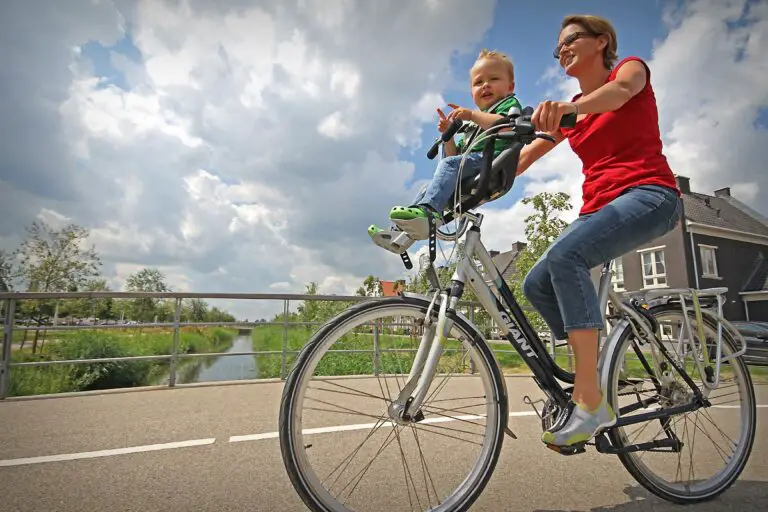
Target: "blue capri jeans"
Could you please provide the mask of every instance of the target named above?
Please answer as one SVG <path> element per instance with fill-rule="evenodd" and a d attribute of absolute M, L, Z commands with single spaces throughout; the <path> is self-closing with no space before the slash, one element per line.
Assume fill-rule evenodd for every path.
<path fill-rule="evenodd" d="M 591 279 L 590 270 L 624 254 L 670 231 L 678 222 L 682 208 L 681 201 L 674 190 L 666 187 L 651 185 L 643 185 L 629 189 L 597 212 L 580 216 L 563 231 L 536 263 L 526 277 L 523 284 L 523 293 L 547 323 L 556 339 L 566 339 L 568 330 L 603 328 L 603 313 L 599 308 L 596 288 Z"/>

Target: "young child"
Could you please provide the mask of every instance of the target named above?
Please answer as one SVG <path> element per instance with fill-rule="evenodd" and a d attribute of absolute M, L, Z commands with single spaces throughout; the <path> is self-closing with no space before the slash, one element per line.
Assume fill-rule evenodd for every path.
<path fill-rule="evenodd" d="M 474 139 L 513 108 L 523 109 L 514 94 L 514 67 L 509 58 L 501 52 L 482 49 L 469 73 L 472 97 L 477 109 L 464 108 L 454 104 L 448 104 L 453 110 L 447 116 L 438 108 L 438 129 L 442 134 L 456 118 L 464 121 L 458 143 L 450 140 L 445 143 L 445 156 L 439 163 L 431 182 L 418 193 L 411 207 L 396 206 L 391 209 L 389 217 L 396 229 L 386 231 L 373 224 L 368 229 L 369 235 L 377 245 L 399 254 L 416 240 L 428 238 L 428 226 L 427 215 L 433 215 L 436 225 L 440 225 L 443 212 L 455 189 L 462 157 L 467 145 L 467 134 L 478 132 Z M 464 163 L 461 179 L 480 174 L 484 141 L 473 146 Z M 510 144 L 506 141 L 496 139 L 494 149 L 495 157 Z"/>

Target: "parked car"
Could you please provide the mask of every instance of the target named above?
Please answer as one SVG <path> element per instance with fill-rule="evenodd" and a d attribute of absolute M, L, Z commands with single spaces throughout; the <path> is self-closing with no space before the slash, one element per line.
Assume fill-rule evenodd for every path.
<path fill-rule="evenodd" d="M 740 332 L 747 344 L 747 351 L 744 356 L 744 360 L 748 365 L 761 366 L 768 366 L 768 322 L 756 321 L 734 321 L 730 323 Z"/>

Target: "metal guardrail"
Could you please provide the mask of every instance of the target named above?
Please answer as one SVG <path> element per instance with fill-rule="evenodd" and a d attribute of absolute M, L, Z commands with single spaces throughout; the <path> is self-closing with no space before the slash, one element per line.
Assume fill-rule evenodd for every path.
<path fill-rule="evenodd" d="M 3 305 L 4 317 L 2 356 L 0 360 L 0 400 L 8 397 L 12 367 L 36 367 L 66 364 L 82 364 L 148 360 L 169 361 L 168 387 L 177 386 L 177 373 L 180 360 L 186 358 L 271 355 L 281 355 L 280 378 L 285 378 L 288 370 L 288 356 L 300 351 L 288 349 L 288 331 L 290 327 L 302 325 L 322 325 L 326 321 L 310 322 L 289 321 L 290 303 L 310 301 L 336 301 L 355 302 L 384 299 L 379 297 L 332 295 L 242 293 L 147 292 L 54 292 L 50 293 L 32 292 L 0 292 L 0 305 Z M 172 329 L 171 353 L 161 355 L 111 357 L 91 359 L 73 359 L 42 361 L 12 362 L 13 333 L 19 331 L 57 331 L 99 329 L 138 329 L 159 327 Z M 171 299 L 175 301 L 173 322 L 69 325 L 40 325 L 22 326 L 14 324 L 18 301 L 28 300 L 81 299 L 127 299 L 138 298 Z M 282 325 L 282 349 L 278 351 L 212 352 L 187 354 L 178 352 L 181 327 L 202 327 L 219 326 L 237 329 L 249 329 L 269 325 Z M 183 299 L 209 299 L 267 300 L 283 302 L 283 321 L 277 322 L 181 322 Z M 374 348 L 363 351 L 372 353 L 375 371 L 379 369 L 379 357 L 382 352 L 393 351 L 402 352 L 413 351 L 417 349 L 381 349 L 377 346 L 379 323 L 373 323 L 374 333 Z M 457 306 L 468 309 L 470 321 L 475 322 L 475 308 L 482 308 L 479 302 L 460 301 Z M 516 353 L 513 349 L 495 349 L 497 353 Z M 551 350 L 554 355 L 554 344 Z"/>

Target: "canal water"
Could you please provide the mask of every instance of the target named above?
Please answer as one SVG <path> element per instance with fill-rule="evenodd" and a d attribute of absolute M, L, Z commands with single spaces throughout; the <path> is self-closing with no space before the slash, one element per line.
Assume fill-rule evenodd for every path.
<path fill-rule="evenodd" d="M 184 363 L 178 370 L 179 383 L 189 383 L 234 380 L 253 379 L 258 378 L 259 374 L 254 355 L 236 355 L 234 356 L 222 356 L 199 358 L 193 358 Z M 253 350 L 253 342 L 250 335 L 240 335 L 235 338 L 231 347 L 225 353 L 249 352 Z"/>

